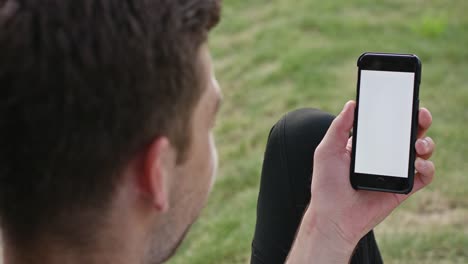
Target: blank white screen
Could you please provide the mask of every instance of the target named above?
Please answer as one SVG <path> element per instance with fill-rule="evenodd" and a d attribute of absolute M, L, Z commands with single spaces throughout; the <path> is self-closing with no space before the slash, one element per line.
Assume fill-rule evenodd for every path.
<path fill-rule="evenodd" d="M 399 177 L 407 178 L 408 174 L 409 157 L 411 134 L 411 127 L 414 81 L 414 73 L 408 72 L 373 71 L 365 70 L 361 70 L 357 128 L 356 135 L 355 172 L 360 173 Z"/>

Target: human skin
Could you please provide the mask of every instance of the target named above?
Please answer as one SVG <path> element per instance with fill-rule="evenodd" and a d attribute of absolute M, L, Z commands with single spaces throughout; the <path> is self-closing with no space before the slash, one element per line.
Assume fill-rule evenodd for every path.
<path fill-rule="evenodd" d="M 317 148 L 314 158 L 314 169 L 311 189 L 312 195 L 310 204 L 304 215 L 297 237 L 289 256 L 288 263 L 300 264 L 307 263 L 348 263 L 355 247 L 360 239 L 383 220 L 406 199 L 429 184 L 433 180 L 435 169 L 433 162 L 429 160 L 435 148 L 434 141 L 425 135 L 432 122 L 431 112 L 424 108 L 420 109 L 419 116 L 419 131 L 416 146 L 417 158 L 415 162 L 416 173 L 413 191 L 409 195 L 357 190 L 353 189 L 349 182 L 349 177 L 352 142 L 348 135 L 353 127 L 355 102 L 350 100 L 345 106 L 343 110 L 333 122 L 323 140 Z"/>
<path fill-rule="evenodd" d="M 204 90 L 190 117 L 192 124 L 190 128 L 191 141 L 188 149 L 186 162 L 177 163 L 177 150 L 166 135 L 155 137 L 152 142 L 134 156 L 124 167 L 119 184 L 108 210 L 98 217 L 105 223 L 97 234 L 88 240 L 85 248 L 76 247 L 54 237 L 45 235 L 35 239 L 26 247 L 13 244 L 6 238 L 4 242 L 5 264 L 32 263 L 65 263 L 69 264 L 80 263 L 160 263 L 172 256 L 191 225 L 197 218 L 205 203 L 213 183 L 217 163 L 216 152 L 213 137 L 213 129 L 221 98 L 221 94 L 211 66 L 211 59 L 207 45 L 200 47 L 199 60 L 199 70 Z M 326 136 L 316 151 L 314 173 L 312 183 L 312 198 L 299 230 L 296 241 L 288 259 L 289 263 L 342 263 L 348 262 L 354 248 L 360 238 L 381 221 L 408 196 L 373 192 L 355 191 L 349 183 L 350 142 L 348 137 L 353 121 L 354 102 L 350 102 L 332 124 Z M 428 161 L 435 147 L 432 139 L 423 137 L 425 132 L 429 127 L 432 119 L 428 110 L 420 109 L 420 134 L 416 146 L 418 157 L 416 164 L 417 173 L 413 193 L 428 184 L 434 175 L 434 165 Z"/>
<path fill-rule="evenodd" d="M 95 235 L 81 245 L 69 244 L 66 237 L 58 237 L 47 234 L 32 238 L 28 245 L 16 244 L 4 237 L 4 264 L 65 263 L 69 264 L 78 263 L 143 263 L 162 263 L 173 254 L 192 224 L 197 218 L 206 201 L 214 181 L 217 163 L 217 156 L 213 136 L 213 129 L 221 98 L 221 93 L 213 73 L 208 46 L 205 44 L 200 47 L 197 66 L 203 88 L 203 93 L 192 111 L 190 118 L 190 144 L 187 149 L 185 162 L 177 162 L 178 151 L 166 135 L 156 137 L 127 163 L 121 173 L 121 178 L 108 209 L 97 212 L 83 212 L 83 225 L 75 228 L 87 228 L 86 222 L 93 221 L 102 224 Z"/>

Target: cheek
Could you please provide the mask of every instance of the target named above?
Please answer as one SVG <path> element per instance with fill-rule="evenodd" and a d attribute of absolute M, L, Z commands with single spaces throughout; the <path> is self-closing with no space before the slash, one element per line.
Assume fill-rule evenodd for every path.
<path fill-rule="evenodd" d="M 209 148 L 210 154 L 209 154 L 211 162 L 211 177 L 210 190 L 213 185 L 215 180 L 218 168 L 218 155 L 214 139 L 213 135 L 211 133 L 209 140 Z"/>

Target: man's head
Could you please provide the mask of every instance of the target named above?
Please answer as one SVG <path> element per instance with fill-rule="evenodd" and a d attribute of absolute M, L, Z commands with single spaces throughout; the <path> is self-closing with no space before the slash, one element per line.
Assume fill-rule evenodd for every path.
<path fill-rule="evenodd" d="M 211 131 L 219 99 L 219 90 L 212 74 L 210 58 L 205 44 L 208 32 L 219 20 L 220 0 L 65 0 L 0 0 L 0 222 L 6 241 L 15 244 L 35 243 L 47 237 L 72 245 L 89 244 L 88 238 L 97 242 L 102 229 L 128 216 L 116 216 L 116 212 L 134 212 L 143 227 L 151 228 L 153 235 L 147 239 L 160 250 L 145 249 L 148 256 L 163 258 L 175 247 L 200 210 L 209 190 L 216 161 Z"/>

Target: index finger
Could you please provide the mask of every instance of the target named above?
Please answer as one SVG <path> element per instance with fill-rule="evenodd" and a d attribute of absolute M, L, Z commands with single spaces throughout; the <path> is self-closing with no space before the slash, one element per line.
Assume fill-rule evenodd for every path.
<path fill-rule="evenodd" d="M 432 116 L 429 110 L 425 108 L 420 108 L 418 116 L 419 121 L 418 128 L 418 134 L 417 138 L 421 138 L 424 137 L 427 131 L 430 127 L 432 123 Z"/>

